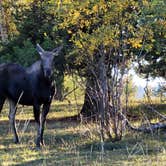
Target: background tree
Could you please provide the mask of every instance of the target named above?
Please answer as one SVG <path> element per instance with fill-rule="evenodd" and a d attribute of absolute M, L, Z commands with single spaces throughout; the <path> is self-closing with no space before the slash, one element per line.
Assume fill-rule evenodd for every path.
<path fill-rule="evenodd" d="M 142 13 L 140 13 L 139 22 L 140 26 L 145 27 L 145 34 L 144 33 L 143 45 L 140 51 L 139 50 L 138 59 L 139 67 L 138 71 L 145 74 L 145 76 L 160 77 L 166 78 L 166 44 L 165 46 L 166 40 L 166 1 L 160 0 L 162 1 L 158 1 L 154 0 L 145 5 L 142 9 Z M 151 35 L 151 38 L 147 40 L 147 35 Z M 150 32 L 147 34 L 146 32 Z"/>
<path fill-rule="evenodd" d="M 160 101 L 164 103 L 166 100 L 166 84 L 165 83 L 161 83 L 155 90 L 154 88 L 154 92 L 153 92 L 155 97 L 160 97 Z"/>
<path fill-rule="evenodd" d="M 133 76 L 131 75 L 126 75 L 123 80 L 123 84 L 125 85 L 123 91 L 123 96 L 124 100 L 130 100 L 130 103 L 131 101 L 136 99 L 137 91 L 138 91 L 138 87 L 134 84 L 133 80 Z"/>
<path fill-rule="evenodd" d="M 4 43 L 8 42 L 8 40 L 12 39 L 15 34 L 17 34 L 16 24 L 15 26 L 13 18 L 12 16 L 12 13 L 14 10 L 12 3 L 12 1 L 10 0 L 3 0 L 3 1 L 1 0 L 0 3 L 0 22 L 1 38 L 1 42 Z"/>
<path fill-rule="evenodd" d="M 56 30 L 57 22 L 55 11 L 56 7 L 53 2 L 45 0 L 32 0 L 28 1 L 24 0 L 23 1 L 19 0 L 16 1 L 6 0 L 3 3 L 4 12 L 9 13 L 6 17 L 9 19 L 7 23 L 8 27 L 15 27 L 14 29 L 8 28 L 8 43 L 1 43 L 2 47 L 0 59 L 1 62 L 17 62 L 25 66 L 32 64 L 38 58 L 38 54 L 36 50 L 36 43 L 40 43 L 44 48 L 48 50 L 54 48 L 62 43 L 63 39 L 60 35 L 59 31 L 54 31 Z M 55 79 L 59 81 L 57 81 L 57 99 L 61 99 L 63 86 L 64 68 L 64 54 L 63 54 L 57 58 L 55 62 Z"/>

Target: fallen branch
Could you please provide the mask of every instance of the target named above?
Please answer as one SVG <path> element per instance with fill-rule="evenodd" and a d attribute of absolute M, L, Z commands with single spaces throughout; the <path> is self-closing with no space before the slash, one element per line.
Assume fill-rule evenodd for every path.
<path fill-rule="evenodd" d="M 148 109 L 154 112 L 160 116 L 161 118 L 162 116 L 162 119 L 166 120 L 166 116 L 163 115 L 153 108 L 152 106 L 144 104 Z"/>
<path fill-rule="evenodd" d="M 126 122 L 126 126 L 131 130 L 135 131 L 148 133 L 159 129 L 166 129 L 166 123 L 160 123 L 162 122 L 155 123 L 151 123 L 145 124 L 139 127 L 135 127 L 131 125 L 131 124 L 124 114 L 121 112 L 120 113 L 122 117 Z"/>
<path fill-rule="evenodd" d="M 135 131 L 148 133 L 159 129 L 166 129 L 166 123 L 159 123 L 161 122 L 157 123 L 151 123 L 147 125 L 147 124 L 141 126 L 137 128 L 132 126 L 127 122 L 126 124 L 128 128 Z"/>

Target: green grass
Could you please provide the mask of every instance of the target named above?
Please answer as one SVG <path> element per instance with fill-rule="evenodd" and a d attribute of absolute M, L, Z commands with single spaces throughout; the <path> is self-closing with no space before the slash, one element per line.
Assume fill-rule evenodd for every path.
<path fill-rule="evenodd" d="M 101 153 L 101 149 L 99 129 L 98 125 L 93 123 L 85 124 L 81 124 L 78 122 L 67 120 L 57 120 L 65 116 L 69 117 L 77 114 L 79 109 L 81 108 L 81 102 L 78 102 L 78 104 L 65 102 L 53 102 L 48 118 L 44 135 L 46 145 L 39 151 L 34 150 L 34 141 L 36 137 L 36 127 L 34 121 L 30 122 L 25 131 L 23 130 L 27 119 L 29 120 L 33 119 L 32 111 L 32 107 L 19 107 L 17 115 L 17 125 L 21 142 L 21 143 L 17 145 L 13 143 L 13 136 L 10 130 L 7 115 L 8 115 L 8 111 L 5 106 L 0 117 L 0 165 L 4 166 L 7 165 L 47 166 L 59 165 L 57 166 L 72 165 L 74 166 L 87 165 L 101 166 L 106 165 L 148 165 L 162 165 L 164 166 L 166 162 L 166 133 L 163 131 L 159 131 L 153 134 L 133 133 L 126 133 L 121 141 L 113 143 L 106 139 L 104 147 L 105 149 L 104 153 Z"/>

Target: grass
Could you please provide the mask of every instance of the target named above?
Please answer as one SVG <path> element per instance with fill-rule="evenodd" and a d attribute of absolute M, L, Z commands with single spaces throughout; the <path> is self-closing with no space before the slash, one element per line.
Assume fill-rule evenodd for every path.
<path fill-rule="evenodd" d="M 50 113 L 49 113 L 44 136 L 46 145 L 39 151 L 34 150 L 34 141 L 36 137 L 36 127 L 33 121 L 29 122 L 27 129 L 23 130 L 26 125 L 26 120 L 30 120 L 33 119 L 32 111 L 32 107 L 20 107 L 17 114 L 17 123 L 20 139 L 21 137 L 21 143 L 17 145 L 13 143 L 13 136 L 10 130 L 7 115 L 8 115 L 8 111 L 5 106 L 0 117 L 0 165 L 5 166 L 9 165 L 32 166 L 46 166 L 59 165 L 57 166 L 71 165 L 75 166 L 88 165 L 100 166 L 107 165 L 151 165 L 165 165 L 166 161 L 166 133 L 163 131 L 158 131 L 152 135 L 153 134 L 131 133 L 126 133 L 121 141 L 113 143 L 106 139 L 104 146 L 105 150 L 102 154 L 99 134 L 99 128 L 95 123 L 83 124 L 75 121 L 65 120 L 62 121 L 57 119 L 65 116 L 69 117 L 77 114 L 82 102 L 78 102 L 78 107 L 75 103 L 61 102 L 53 102 Z"/>

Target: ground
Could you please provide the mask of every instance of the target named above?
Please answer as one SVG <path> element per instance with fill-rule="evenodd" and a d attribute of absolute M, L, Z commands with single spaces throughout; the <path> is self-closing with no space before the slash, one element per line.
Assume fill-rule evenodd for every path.
<path fill-rule="evenodd" d="M 19 107 L 17 115 L 17 126 L 21 142 L 20 144 L 13 144 L 13 136 L 10 130 L 7 115 L 7 107 L 4 107 L 0 119 L 0 165 L 4 166 L 7 165 L 48 166 L 56 165 L 60 166 L 69 165 L 77 166 L 86 165 L 100 165 L 142 165 L 165 165 L 166 161 L 166 135 L 165 131 L 158 131 L 155 133 L 151 133 L 147 134 L 141 133 L 126 132 L 122 140 L 118 142 L 113 143 L 108 140 L 105 141 L 104 146 L 104 151 L 102 154 L 101 148 L 99 128 L 98 128 L 97 124 L 91 122 L 87 124 L 67 119 L 60 119 L 65 116 L 72 116 L 76 114 L 79 106 L 73 105 L 72 103 L 68 103 L 54 102 L 50 111 L 46 125 L 44 136 L 45 142 L 45 146 L 43 146 L 41 150 L 34 150 L 35 145 L 34 142 L 36 135 L 36 127 L 33 120 L 32 109 L 31 107 Z"/>

